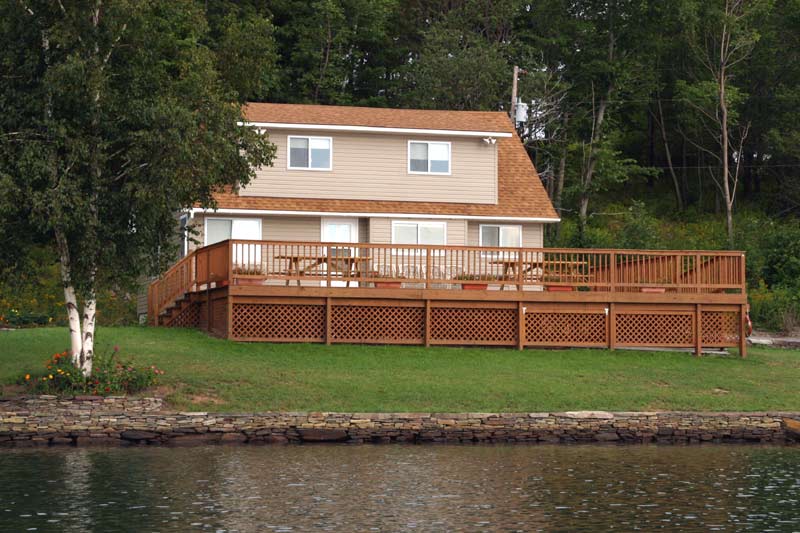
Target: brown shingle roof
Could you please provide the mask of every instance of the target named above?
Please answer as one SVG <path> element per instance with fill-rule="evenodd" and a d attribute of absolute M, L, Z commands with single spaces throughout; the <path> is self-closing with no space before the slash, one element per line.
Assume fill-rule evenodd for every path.
<path fill-rule="evenodd" d="M 498 138 L 498 204 L 476 204 L 433 202 L 410 202 L 375 200 L 288 198 L 279 197 L 243 196 L 232 193 L 218 193 L 216 197 L 219 208 L 320 212 L 426 214 L 463 216 L 512 217 L 558 219 L 557 215 L 525 150 L 515 133 L 510 137 Z M 247 121 L 255 122 L 437 129 L 465 131 L 486 131 L 516 133 L 508 117 L 504 112 L 440 111 L 309 105 L 250 103 L 245 108 Z"/>
<path fill-rule="evenodd" d="M 249 122 L 358 126 L 396 128 L 435 129 L 443 130 L 500 132 L 513 133 L 514 131 L 506 114 L 501 112 L 469 111 L 454 111 L 403 109 L 316 105 L 257 103 L 250 103 L 245 106 L 245 116 Z"/>

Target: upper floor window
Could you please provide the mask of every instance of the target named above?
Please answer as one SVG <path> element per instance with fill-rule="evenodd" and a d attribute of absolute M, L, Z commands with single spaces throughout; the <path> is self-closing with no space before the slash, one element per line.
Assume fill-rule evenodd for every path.
<path fill-rule="evenodd" d="M 409 141 L 408 148 L 408 157 L 409 155 L 408 169 L 409 173 L 450 174 L 451 144 L 447 142 Z"/>
<path fill-rule="evenodd" d="M 288 169 L 332 170 L 332 139 L 329 137 L 310 137 L 288 136 L 288 142 L 289 150 L 288 165 Z"/>
<path fill-rule="evenodd" d="M 485 224 L 480 226 L 480 246 L 493 247 L 522 247 L 522 230 L 520 225 L 507 225 Z"/>

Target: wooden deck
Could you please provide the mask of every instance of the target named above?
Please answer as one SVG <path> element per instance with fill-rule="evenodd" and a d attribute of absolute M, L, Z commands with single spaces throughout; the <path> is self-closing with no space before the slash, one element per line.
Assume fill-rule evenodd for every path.
<path fill-rule="evenodd" d="M 587 347 L 659 347 L 692 348 L 698 355 L 706 347 L 737 347 L 745 355 L 746 308 L 745 261 L 743 252 L 549 249 L 246 241 L 226 241 L 196 250 L 151 284 L 147 300 L 151 324 L 201 328 L 215 335 L 239 341 L 460 345 Z"/>

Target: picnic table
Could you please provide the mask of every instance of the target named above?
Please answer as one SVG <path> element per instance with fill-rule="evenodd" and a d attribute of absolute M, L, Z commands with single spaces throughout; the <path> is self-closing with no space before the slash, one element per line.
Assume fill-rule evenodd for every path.
<path fill-rule="evenodd" d="M 359 265 L 371 261 L 371 257 L 367 256 L 332 255 L 327 254 L 288 254 L 275 256 L 275 259 L 284 260 L 288 260 L 287 276 L 297 276 L 296 281 L 297 286 L 300 286 L 300 278 L 316 267 L 325 264 L 327 272 L 333 272 L 332 268 L 335 266 L 345 268 L 336 272 L 346 272 L 357 276 L 365 270 Z M 349 277 L 346 281 L 346 287 L 349 287 L 350 281 Z M 290 284 L 291 279 L 286 279 L 286 287 Z"/>
<path fill-rule="evenodd" d="M 547 260 L 536 259 L 526 260 L 522 260 L 509 258 L 491 260 L 489 264 L 501 266 L 503 270 L 502 277 L 503 282 L 499 285 L 502 291 L 507 281 L 518 280 L 509 284 L 517 285 L 517 291 L 522 289 L 519 283 L 519 266 L 522 265 L 522 275 L 538 271 L 539 276 L 538 280 L 543 280 L 546 275 L 556 278 L 554 281 L 580 281 L 588 279 L 587 275 L 580 272 L 579 268 L 586 265 L 585 261 Z M 554 271 L 553 267 L 560 267 Z M 536 276 L 533 281 L 537 281 Z"/>

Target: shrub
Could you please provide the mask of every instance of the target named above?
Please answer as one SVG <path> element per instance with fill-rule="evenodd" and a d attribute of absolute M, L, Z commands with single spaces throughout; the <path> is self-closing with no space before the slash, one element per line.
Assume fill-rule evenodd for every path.
<path fill-rule="evenodd" d="M 749 291 L 750 307 L 750 316 L 755 326 L 772 331 L 790 331 L 800 325 L 800 294 L 794 289 L 784 287 L 768 288 L 762 282 L 760 286 Z"/>
<path fill-rule="evenodd" d="M 45 362 L 45 372 L 34 372 L 26 374 L 19 380 L 35 393 L 52 394 L 83 394 L 106 395 L 135 393 L 157 384 L 157 378 L 165 373 L 153 365 L 148 367 L 136 367 L 132 361 L 118 358 L 117 346 L 109 355 L 95 353 L 92 376 L 87 378 L 73 365 L 71 357 L 67 351 L 55 354 Z"/>

